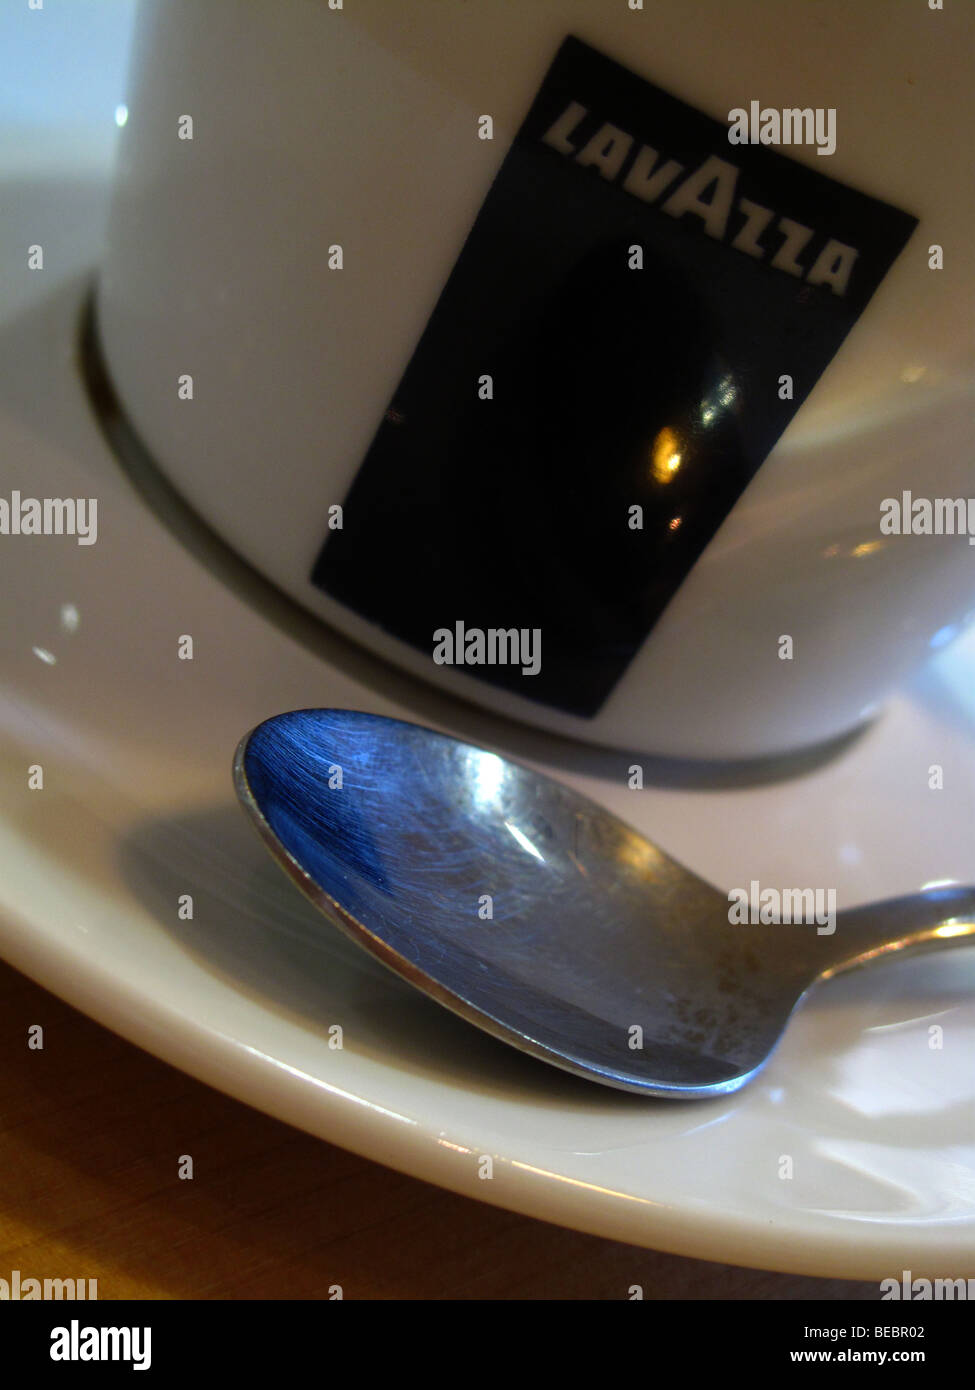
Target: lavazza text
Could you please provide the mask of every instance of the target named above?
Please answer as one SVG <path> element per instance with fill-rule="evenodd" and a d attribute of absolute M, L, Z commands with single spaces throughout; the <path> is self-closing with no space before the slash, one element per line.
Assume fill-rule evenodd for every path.
<path fill-rule="evenodd" d="M 669 195 L 660 205 L 663 212 L 677 218 L 690 214 L 699 218 L 707 235 L 724 242 L 733 208 L 746 219 L 729 243 L 732 248 L 756 259 L 766 259 L 772 267 L 816 285 L 825 285 L 838 296 L 844 296 L 859 250 L 830 237 L 807 271 L 796 259 L 816 236 L 816 231 L 736 193 L 740 169 L 729 161 L 712 154 L 689 173 L 680 162 L 662 157 L 654 148 L 642 143 L 621 184 L 624 191 L 649 204 Z M 583 166 L 595 166 L 606 180 L 617 180 L 635 143 L 634 137 L 613 124 L 603 123 L 585 143 L 572 139 L 588 121 L 589 111 L 574 100 L 542 137 L 544 143 Z"/>

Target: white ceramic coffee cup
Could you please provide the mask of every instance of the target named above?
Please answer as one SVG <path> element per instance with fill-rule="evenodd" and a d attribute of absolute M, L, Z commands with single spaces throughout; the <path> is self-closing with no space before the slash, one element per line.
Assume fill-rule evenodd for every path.
<path fill-rule="evenodd" d="M 748 757 L 808 745 L 854 727 L 975 608 L 975 550 L 963 535 L 885 535 L 879 526 L 884 498 L 966 498 L 972 489 L 971 400 L 972 205 L 962 148 L 972 112 L 967 63 L 971 16 L 893 0 L 768 5 L 766 0 L 660 0 L 639 10 L 594 0 L 462 3 L 282 0 L 272 6 L 235 0 L 143 0 L 107 246 L 96 294 L 98 330 L 109 374 L 134 428 L 175 487 L 242 556 L 310 611 L 397 664 L 496 711 L 593 742 L 687 756 Z M 745 106 L 835 110 L 836 151 L 823 158 L 812 145 L 781 150 L 798 164 L 916 216 L 920 222 L 810 393 L 595 711 L 584 716 L 539 698 L 530 687 L 498 688 L 477 667 L 437 664 L 433 627 L 426 651 L 311 583 L 332 506 L 343 504 L 487 194 L 560 46 L 569 34 L 717 121 Z M 441 627 L 474 620 L 445 597 Z M 929 269 L 930 245 L 944 247 L 944 269 Z M 343 249 L 342 269 L 329 269 L 329 247 Z M 485 113 L 493 119 L 493 140 L 479 138 Z M 385 575 L 393 607 L 400 576 Z"/>

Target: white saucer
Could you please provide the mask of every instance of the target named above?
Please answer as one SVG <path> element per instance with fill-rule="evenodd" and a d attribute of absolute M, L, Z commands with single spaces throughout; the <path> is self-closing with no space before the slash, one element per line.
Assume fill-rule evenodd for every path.
<path fill-rule="evenodd" d="M 99 497 L 97 545 L 62 537 L 0 537 L 4 597 L 0 753 L 7 792 L 0 824 L 0 954 L 118 1033 L 207 1082 L 295 1125 L 407 1172 L 492 1203 L 613 1238 L 708 1259 L 802 1273 L 862 1278 L 975 1276 L 975 948 L 878 966 L 828 984 L 796 1017 L 766 1071 L 740 1094 L 707 1103 L 650 1102 L 571 1078 L 494 1042 L 406 987 L 324 924 L 277 870 L 236 806 L 229 768 L 239 736 L 268 715 L 298 706 L 348 706 L 431 723 L 544 767 L 602 801 L 690 867 L 723 888 L 743 883 L 835 885 L 840 908 L 942 880 L 975 881 L 975 634 L 945 649 L 869 730 L 830 757 L 764 771 L 774 781 L 645 761 L 648 789 L 626 790 L 630 754 L 581 749 L 452 703 L 326 634 L 188 533 L 195 555 L 170 532 L 132 485 L 98 431 L 76 365 L 77 321 L 97 256 L 106 180 L 70 180 L 55 171 L 0 200 L 2 245 L 48 242 L 54 250 L 42 275 L 6 271 L 0 313 L 0 495 Z M 43 765 L 44 790 L 28 790 L 28 766 Z M 928 790 L 928 766 L 944 767 L 944 790 Z M 177 659 L 180 635 L 194 636 L 194 660 Z M 182 894 L 193 895 L 193 920 L 179 919 Z M 329 1048 L 330 1025 L 342 1025 L 344 1048 Z M 480 1178 L 482 1154 L 493 1157 L 493 1178 Z M 943 1047 L 930 1047 L 932 1025 L 943 1029 Z"/>

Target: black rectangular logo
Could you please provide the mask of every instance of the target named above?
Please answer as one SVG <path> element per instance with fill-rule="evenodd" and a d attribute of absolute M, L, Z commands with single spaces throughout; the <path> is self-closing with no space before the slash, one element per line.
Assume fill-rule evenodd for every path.
<path fill-rule="evenodd" d="M 573 37 L 563 43 L 491 188 L 344 503 L 343 529 L 331 533 L 314 566 L 312 583 L 386 631 L 430 654 L 436 629 L 540 629 L 542 658 L 538 674 L 523 674 L 520 664 L 471 666 L 470 674 L 560 710 L 587 717 L 599 710 L 679 586 L 820 376 L 917 225 L 917 219 L 764 146 L 729 144 L 728 126 L 693 109 Z M 792 398 L 782 399 L 781 376 L 792 377 Z"/>

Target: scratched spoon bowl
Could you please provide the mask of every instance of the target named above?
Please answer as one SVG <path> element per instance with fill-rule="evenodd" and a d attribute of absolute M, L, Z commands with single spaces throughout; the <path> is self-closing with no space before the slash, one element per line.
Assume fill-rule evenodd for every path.
<path fill-rule="evenodd" d="M 324 914 L 398 975 L 478 1027 L 539 1059 L 596 1082 L 646 1095 L 684 1099 L 720 1095 L 742 1087 L 767 1061 L 797 1004 L 815 982 L 885 956 L 959 943 L 975 933 L 975 888 L 944 888 L 840 912 L 829 934 L 809 923 L 741 925 L 729 920 L 729 900 L 596 803 L 535 770 L 421 726 L 356 711 L 302 710 L 268 719 L 241 741 L 233 763 L 237 793 L 275 859 Z"/>

